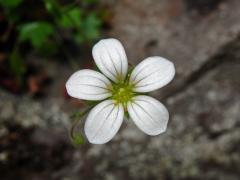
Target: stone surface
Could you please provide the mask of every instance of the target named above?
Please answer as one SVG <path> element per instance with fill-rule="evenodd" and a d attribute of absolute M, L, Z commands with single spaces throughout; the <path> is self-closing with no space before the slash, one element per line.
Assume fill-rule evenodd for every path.
<path fill-rule="evenodd" d="M 240 19 L 240 10 L 239 12 L 240 2 L 237 0 L 231 0 L 227 1 L 221 0 L 208 1 L 204 0 L 197 0 L 193 2 L 187 0 L 183 1 L 179 0 L 163 0 L 156 2 L 153 0 L 142 0 L 137 3 L 135 1 L 127 0 L 115 1 L 114 8 L 115 15 L 113 19 L 113 30 L 111 35 L 120 39 L 126 47 L 129 59 L 135 64 L 141 61 L 148 56 L 152 56 L 159 55 L 167 58 L 174 62 L 177 72 L 174 82 L 170 88 L 166 88 L 166 91 L 171 91 L 177 86 L 181 85 L 187 77 L 197 70 L 212 56 L 218 52 L 219 48 L 236 38 L 240 30 L 240 24 L 238 23 Z M 203 14 L 201 13 L 204 7 L 210 9 Z"/>
<path fill-rule="evenodd" d="M 36 180 L 49 179 L 75 180 L 80 179 L 99 179 L 114 180 L 131 179 L 146 180 L 151 179 L 176 180 L 199 179 L 216 180 L 238 180 L 240 176 L 240 118 L 239 114 L 240 104 L 240 80 L 239 76 L 240 68 L 240 10 L 240 1 L 234 0 L 216 0 L 212 1 L 202 0 L 196 0 L 197 5 L 189 0 L 162 0 L 157 3 L 153 0 L 139 0 L 138 2 L 127 0 L 120 1 L 103 1 L 113 7 L 113 29 L 108 33 L 121 39 L 126 47 L 129 59 L 135 64 L 148 56 L 160 54 L 174 61 L 177 71 L 176 79 L 170 86 L 159 91 L 153 95 L 160 97 L 169 110 L 171 116 L 166 133 L 155 137 L 151 137 L 144 134 L 129 120 L 125 121 L 116 137 L 110 142 L 104 145 L 93 145 L 86 143 L 78 148 L 73 148 L 67 135 L 70 124 L 69 114 L 81 108 L 81 102 L 70 99 L 63 99 L 62 92 L 58 91 L 64 86 L 65 79 L 73 72 L 67 66 L 61 67 L 55 63 L 48 65 L 50 72 L 54 79 L 58 79 L 53 85 L 46 98 L 36 100 L 27 95 L 19 97 L 0 90 L 0 171 L 2 179 L 32 179 Z"/>

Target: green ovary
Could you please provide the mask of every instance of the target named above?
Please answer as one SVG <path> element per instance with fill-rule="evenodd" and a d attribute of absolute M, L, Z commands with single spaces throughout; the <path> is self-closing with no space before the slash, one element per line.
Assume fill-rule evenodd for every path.
<path fill-rule="evenodd" d="M 111 90 L 112 95 L 112 99 L 115 100 L 116 104 L 117 104 L 121 103 L 124 107 L 125 109 L 127 104 L 127 103 L 132 100 L 132 98 L 134 95 L 134 93 L 132 89 L 133 89 L 133 86 L 131 85 L 127 82 L 121 82 L 123 83 L 113 84 Z"/>

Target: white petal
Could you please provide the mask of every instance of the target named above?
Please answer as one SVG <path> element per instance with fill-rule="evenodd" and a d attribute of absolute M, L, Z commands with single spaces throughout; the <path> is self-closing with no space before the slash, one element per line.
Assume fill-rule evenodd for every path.
<path fill-rule="evenodd" d="M 170 82 L 173 78 L 175 74 L 175 71 L 174 64 L 166 59 L 161 57 L 150 57 L 144 60 L 139 64 L 135 67 L 130 77 L 130 82 L 135 85 L 134 91 L 139 92 L 149 92 L 160 88 L 164 86 Z"/>
<path fill-rule="evenodd" d="M 119 129 L 122 123 L 124 114 L 124 110 L 122 106 L 123 105 L 115 105 L 113 101 L 114 100 L 105 100 L 93 108 L 90 112 L 87 118 L 84 129 L 87 137 L 89 141 L 90 142 L 94 144 L 103 144 L 111 140 L 117 132 Z"/>
<path fill-rule="evenodd" d="M 105 39 L 101 40 L 94 46 L 92 51 L 93 57 L 97 66 L 102 72 L 104 74 L 109 78 L 114 81 L 123 80 L 125 77 L 127 73 L 128 68 L 128 64 L 126 54 L 124 49 L 122 45 L 118 40 L 114 39 Z"/>
<path fill-rule="evenodd" d="M 135 123 L 138 127 L 140 129 L 144 132 L 149 135 L 157 135 L 164 132 L 166 130 L 169 117 L 169 114 L 167 110 L 164 105 L 157 100 L 149 96 L 139 95 L 141 96 L 138 96 L 134 97 L 133 101 L 128 103 L 127 107 L 129 114 L 131 118 Z"/>
<path fill-rule="evenodd" d="M 111 96 L 111 92 L 107 89 L 111 87 L 111 83 L 105 76 L 100 73 L 99 72 L 87 69 L 86 69 L 75 72 L 71 77 L 70 77 L 66 84 L 66 88 L 69 95 L 73 97 L 85 100 L 102 100 L 106 98 Z"/>

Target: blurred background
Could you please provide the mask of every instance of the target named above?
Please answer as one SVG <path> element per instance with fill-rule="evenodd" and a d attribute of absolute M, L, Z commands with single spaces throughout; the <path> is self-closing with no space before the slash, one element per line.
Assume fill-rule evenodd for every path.
<path fill-rule="evenodd" d="M 0 0 L 0 178 L 4 180 L 96 180 L 100 179 L 109 180 L 203 180 L 240 180 L 240 16 L 240 0 L 232 0 L 100 0 Z M 176 77 L 171 84 L 152 94 L 167 106 L 171 116 L 167 131 L 163 134 L 156 137 L 150 137 L 144 134 L 130 121 L 126 120 L 113 140 L 103 145 L 93 145 L 86 142 L 76 147 L 69 137 L 69 130 L 73 121 L 72 114 L 84 108 L 85 102 L 68 97 L 65 88 L 65 82 L 74 71 L 85 68 L 95 68 L 91 54 L 91 48 L 100 38 L 113 37 L 119 39 L 124 45 L 130 62 L 135 65 L 148 56 L 160 55 L 167 58 L 174 62 L 176 69 Z M 80 131 L 84 123 L 84 119 L 79 123 Z"/>

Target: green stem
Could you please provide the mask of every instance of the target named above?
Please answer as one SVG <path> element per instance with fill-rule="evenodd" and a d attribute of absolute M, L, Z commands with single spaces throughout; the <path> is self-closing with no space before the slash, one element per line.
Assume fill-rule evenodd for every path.
<path fill-rule="evenodd" d="M 76 137 L 73 135 L 75 135 L 74 131 L 75 133 L 75 128 L 77 127 L 78 123 L 81 119 L 81 118 L 87 114 L 92 108 L 94 106 L 91 106 L 89 107 L 84 111 L 77 115 L 77 117 L 73 117 L 75 116 L 71 117 L 76 119 L 75 120 L 72 125 L 70 131 L 70 136 L 72 140 Z"/>

